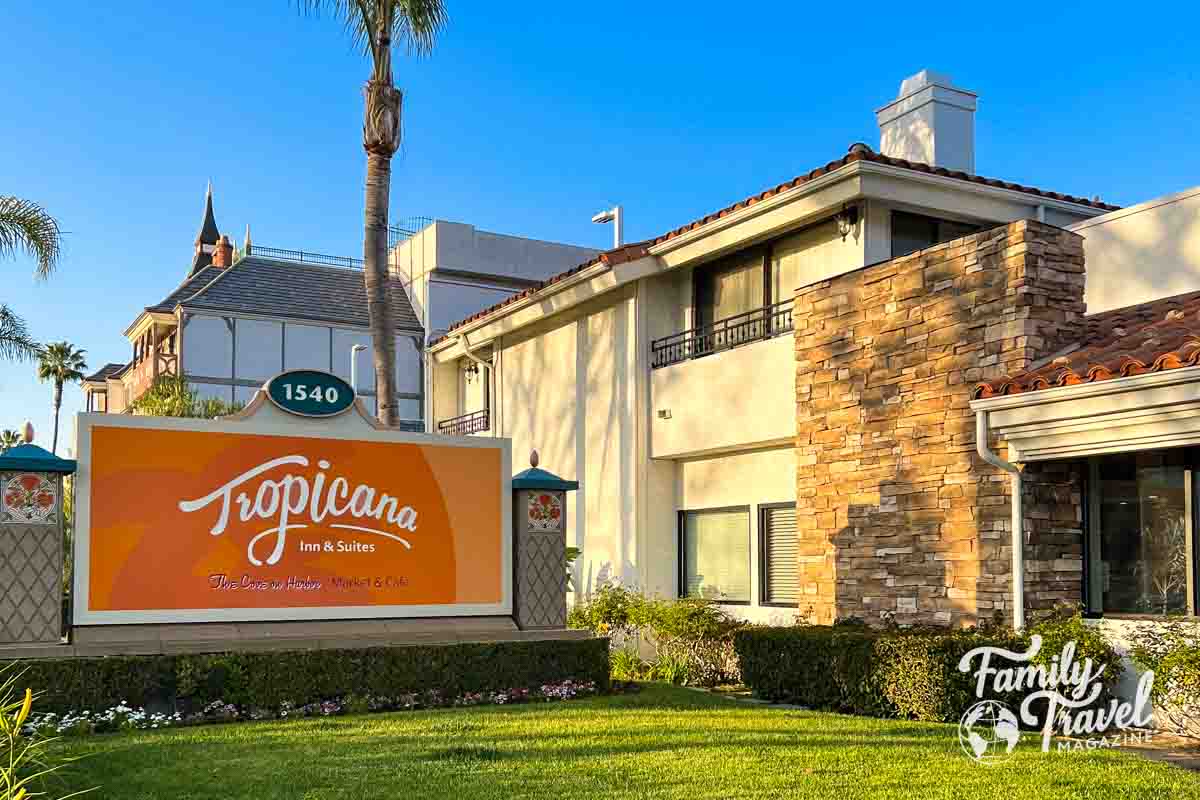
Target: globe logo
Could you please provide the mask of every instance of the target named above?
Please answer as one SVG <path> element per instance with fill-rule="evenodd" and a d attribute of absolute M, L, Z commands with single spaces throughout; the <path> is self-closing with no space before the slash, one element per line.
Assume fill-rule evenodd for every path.
<path fill-rule="evenodd" d="M 1005 760 L 1010 757 L 1020 737 L 1019 724 L 1016 715 L 1003 703 L 992 700 L 983 700 L 969 707 L 960 721 L 958 734 L 961 747 L 968 756 L 980 763 L 993 763 Z"/>

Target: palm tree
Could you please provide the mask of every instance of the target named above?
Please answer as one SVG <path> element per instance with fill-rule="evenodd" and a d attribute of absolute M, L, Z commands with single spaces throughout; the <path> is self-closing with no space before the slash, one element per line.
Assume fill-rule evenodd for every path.
<path fill-rule="evenodd" d="M 18 431 L 10 429 L 5 429 L 0 432 L 0 455 L 8 450 L 22 443 L 23 438 Z"/>
<path fill-rule="evenodd" d="M 318 13 L 323 10 L 342 20 L 351 36 L 372 58 L 372 72 L 364 88 L 365 103 L 363 133 L 363 146 L 367 154 L 364 232 L 364 274 L 373 351 L 380 422 L 388 427 L 398 423 L 395 372 L 393 316 L 388 291 L 387 242 L 391 160 L 400 145 L 402 92 L 394 86 L 392 70 L 392 44 L 401 43 L 411 54 L 420 55 L 430 52 L 448 17 L 442 0 L 298 0 L 300 7 Z"/>
<path fill-rule="evenodd" d="M 61 246 L 61 232 L 57 222 L 38 204 L 12 196 L 0 195 L 0 259 L 13 258 L 21 251 L 35 258 L 37 265 L 35 272 L 38 278 L 47 278 L 57 265 Z M 23 320 L 5 305 L 0 304 L 0 358 L 8 360 L 30 359 L 38 355 L 41 346 L 29 336 Z"/>
<path fill-rule="evenodd" d="M 43 381 L 52 381 L 54 385 L 53 403 L 54 419 L 52 445 L 52 454 L 56 452 L 63 384 L 82 380 L 87 366 L 84 358 L 86 351 L 76 349 L 66 341 L 48 344 L 40 355 L 37 370 L 38 378 Z"/>

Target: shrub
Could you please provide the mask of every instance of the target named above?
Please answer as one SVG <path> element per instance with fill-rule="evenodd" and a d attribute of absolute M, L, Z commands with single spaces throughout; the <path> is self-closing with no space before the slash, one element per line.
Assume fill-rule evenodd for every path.
<path fill-rule="evenodd" d="M 1060 655 L 1067 642 L 1075 641 L 1075 657 L 1079 662 L 1088 657 L 1097 665 L 1104 665 L 1105 669 L 1101 679 L 1104 690 L 1099 699 L 1100 703 L 1106 703 L 1119 682 L 1124 669 L 1121 656 L 1111 643 L 1107 640 L 1099 627 L 1087 624 L 1078 608 L 1062 605 L 1030 626 L 1027 633 L 1040 635 L 1043 639 L 1042 646 L 1032 663 L 1049 667 L 1053 658 Z"/>
<path fill-rule="evenodd" d="M 612 651 L 610 658 L 611 679 L 622 681 L 637 681 L 646 679 L 650 676 L 652 667 L 635 652 L 626 648 L 618 648 Z"/>
<path fill-rule="evenodd" d="M 666 599 L 646 597 L 635 591 L 619 585 L 602 586 L 589 600 L 575 604 L 568 615 L 568 627 L 591 630 L 595 634 L 609 636 L 615 651 L 633 650 L 643 643 L 654 649 L 656 664 L 668 660 L 671 678 L 684 682 L 708 685 L 736 682 L 740 680 L 731 635 L 744 624 L 732 618 L 714 602 L 698 599 Z M 621 661 L 622 668 L 632 662 Z"/>
<path fill-rule="evenodd" d="M 1132 636 L 1131 657 L 1138 666 L 1156 673 L 1150 694 L 1156 713 L 1156 720 L 1180 734 L 1197 735 L 1200 724 L 1200 622 L 1173 621 L 1139 628 Z"/>
<path fill-rule="evenodd" d="M 49 746 L 55 739 L 29 733 L 28 725 L 35 695 L 28 687 L 22 692 L 19 687 L 25 683 L 24 673 L 15 671 L 15 664 L 0 665 L 0 755 L 0 798 L 7 800 L 45 796 L 44 792 L 37 791 L 46 778 L 63 767 L 65 761 Z"/>
<path fill-rule="evenodd" d="M 406 646 L 335 650 L 279 651 L 38 660 L 27 663 L 24 680 L 42 689 L 45 708 L 56 712 L 129 706 L 197 712 L 216 700 L 242 708 L 277 708 L 286 702 L 300 706 L 351 695 L 393 696 L 409 693 L 436 692 L 446 697 L 563 682 L 567 679 L 593 682 L 601 692 L 609 687 L 608 645 L 604 639 L 587 639 Z"/>
<path fill-rule="evenodd" d="M 733 635 L 744 683 L 765 699 L 858 714 L 945 722 L 958 720 L 968 707 L 978 701 L 974 673 L 957 670 L 962 657 L 973 648 L 987 645 L 1020 651 L 1028 648 L 1030 634 L 1039 633 L 1045 641 L 1034 662 L 1047 665 L 1068 640 L 1076 640 L 1079 659 L 1090 657 L 1099 665 L 1106 665 L 1103 679 L 1107 692 L 1101 695 L 1102 703 L 1120 676 L 1120 657 L 1099 633 L 1076 615 L 1059 615 L 1036 625 L 1020 635 L 1006 628 L 874 630 L 861 625 L 806 626 L 742 629 Z M 989 688 L 983 697 L 1018 705 L 1023 697 L 993 694 Z"/>

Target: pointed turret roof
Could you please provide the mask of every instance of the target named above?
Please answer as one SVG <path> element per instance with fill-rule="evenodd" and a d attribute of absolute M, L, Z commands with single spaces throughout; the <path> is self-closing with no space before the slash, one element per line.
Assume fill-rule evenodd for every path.
<path fill-rule="evenodd" d="M 210 179 L 207 187 L 204 216 L 201 228 L 196 241 L 205 244 L 216 244 L 219 239 L 220 233 L 215 221 L 213 206 L 212 183 Z"/>
<path fill-rule="evenodd" d="M 219 240 L 220 233 L 216 223 L 213 209 L 212 184 L 211 179 L 207 187 L 204 216 L 201 227 L 196 239 L 194 261 L 188 274 L 193 275 L 202 269 L 212 264 L 212 250 Z"/>

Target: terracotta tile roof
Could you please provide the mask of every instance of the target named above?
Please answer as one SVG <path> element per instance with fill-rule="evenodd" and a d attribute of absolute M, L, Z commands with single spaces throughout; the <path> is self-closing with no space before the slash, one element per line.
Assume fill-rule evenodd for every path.
<path fill-rule="evenodd" d="M 532 295 L 550 285 L 555 284 L 598 264 L 603 264 L 609 267 L 637 259 L 646 254 L 650 242 L 640 242 L 625 245 L 619 248 L 603 252 L 595 258 L 533 285 L 526 289 L 459 321 L 452 324 L 448 330 L 452 331 L 470 322 L 487 316 L 496 311 L 521 299 Z M 429 343 L 434 344 L 451 337 L 445 334 Z"/>
<path fill-rule="evenodd" d="M 650 245 L 661 243 L 736 211 L 750 206 L 815 179 L 856 161 L 866 161 L 1019 192 L 1108 211 L 1119 210 L 1119 206 L 1065 194 L 1041 190 L 1037 188 L 929 165 L 886 156 L 876 152 L 863 143 L 856 143 L 850 147 L 847 155 L 721 210 L 651 240 Z"/>
<path fill-rule="evenodd" d="M 1044 365 L 1019 375 L 1007 377 L 978 385 L 973 393 L 976 399 L 1030 392 L 1054 387 L 1080 384 L 1198 365 L 1200 361 L 1200 290 L 1088 316 L 1084 337 L 1078 349 L 1055 358 Z"/>
<path fill-rule="evenodd" d="M 685 225 L 649 240 L 603 253 L 591 261 L 573 268 L 451 325 L 448 330 L 452 331 L 470 322 L 486 316 L 505 306 L 598 263 L 618 263 L 645 255 L 648 248 L 677 237 L 715 220 L 773 197 L 857 161 L 871 162 L 1029 194 L 1107 211 L 1119 210 L 1119 206 L 1061 193 L 1046 191 L 1023 185 L 890 157 L 876 152 L 863 143 L 856 143 L 850 147 L 845 156 Z M 443 335 L 429 344 L 434 344 L 449 337 Z M 635 255 L 630 248 L 638 248 Z"/>

